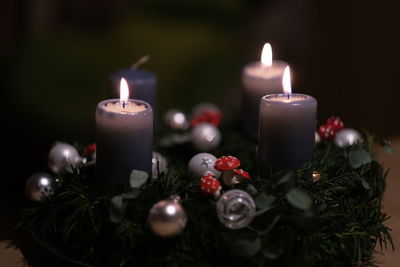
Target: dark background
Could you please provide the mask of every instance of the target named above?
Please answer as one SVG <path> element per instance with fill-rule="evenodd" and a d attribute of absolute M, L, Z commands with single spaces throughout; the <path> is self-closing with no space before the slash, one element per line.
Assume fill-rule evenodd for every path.
<path fill-rule="evenodd" d="M 307 0 L 271 0 L 267 1 L 223 0 L 204 0 L 200 1 L 170 0 L 127 1 L 123 0 L 39 0 L 33 1 L 3 0 L 0 5 L 0 85 L 2 89 L 1 129 L 3 135 L 2 198 L 3 212 L 0 217 L 6 227 L 0 230 L 0 239 L 17 239 L 10 228 L 17 220 L 18 209 L 24 204 L 23 186 L 25 179 L 36 171 L 48 171 L 46 162 L 47 154 L 53 142 L 59 140 L 86 143 L 95 141 L 94 112 L 96 104 L 107 96 L 107 76 L 115 70 L 127 67 L 147 53 L 151 58 L 142 68 L 155 72 L 159 79 L 158 96 L 159 115 L 173 107 L 189 111 L 197 102 L 208 101 L 215 103 L 223 109 L 226 120 L 234 121 L 238 111 L 241 69 L 245 63 L 259 59 L 264 42 L 269 41 L 273 47 L 274 57 L 289 62 L 292 67 L 294 91 L 312 95 L 318 100 L 318 116 L 320 124 L 330 115 L 340 116 L 349 128 L 366 129 L 380 137 L 400 135 L 399 78 L 399 6 L 396 1 L 341 0 L 337 1 Z"/>

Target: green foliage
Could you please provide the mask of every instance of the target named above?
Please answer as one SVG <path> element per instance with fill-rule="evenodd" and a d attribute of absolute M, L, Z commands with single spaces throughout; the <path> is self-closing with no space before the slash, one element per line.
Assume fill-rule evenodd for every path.
<path fill-rule="evenodd" d="M 163 150 L 171 163 L 169 171 L 156 179 L 150 179 L 134 171 L 133 176 L 141 178 L 131 191 L 124 191 L 119 187 L 106 187 L 96 180 L 93 164 L 63 175 L 61 187 L 54 196 L 25 210 L 21 216 L 24 225 L 54 247 L 62 248 L 63 253 L 77 260 L 98 266 L 372 266 L 375 247 L 392 245 L 390 230 L 383 224 L 389 217 L 381 210 L 381 199 L 384 192 L 386 174 L 380 165 L 372 159 L 372 150 L 369 142 L 345 149 L 339 148 L 328 142 L 323 142 L 317 146 L 314 160 L 296 172 L 277 172 L 268 177 L 257 177 L 254 160 L 255 144 L 234 132 L 224 131 L 224 142 L 221 148 L 212 152 L 217 156 L 231 154 L 240 157 L 243 167 L 253 174 L 252 179 L 234 187 L 247 191 L 255 200 L 257 207 L 256 217 L 249 227 L 239 230 L 228 230 L 218 221 L 214 199 L 201 194 L 199 190 L 199 179 L 192 179 L 187 175 L 186 164 L 195 153 L 185 144 Z M 148 211 L 158 201 L 166 198 L 173 194 L 179 195 L 188 217 L 188 223 L 183 233 L 175 237 L 166 239 L 155 236 L 149 229 L 146 222 Z M 319 182 L 311 182 L 311 175 L 314 170 L 322 174 Z M 231 189 L 224 186 L 223 191 Z"/>

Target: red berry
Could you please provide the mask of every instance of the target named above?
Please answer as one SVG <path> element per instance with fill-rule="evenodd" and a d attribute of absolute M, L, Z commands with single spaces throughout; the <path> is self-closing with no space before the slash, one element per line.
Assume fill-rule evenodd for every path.
<path fill-rule="evenodd" d="M 84 148 L 84 152 L 83 153 L 85 157 L 92 157 L 93 155 L 96 151 L 96 143 L 93 143 L 89 145 Z"/>
<path fill-rule="evenodd" d="M 320 126 L 320 127 L 318 132 L 321 138 L 328 139 L 334 139 L 336 132 L 331 125 L 327 124 Z"/>
<path fill-rule="evenodd" d="M 344 128 L 344 124 L 342 120 L 338 117 L 331 116 L 327 121 L 327 124 L 331 126 L 332 127 L 334 131 L 337 131 L 335 132 L 342 130 Z"/>

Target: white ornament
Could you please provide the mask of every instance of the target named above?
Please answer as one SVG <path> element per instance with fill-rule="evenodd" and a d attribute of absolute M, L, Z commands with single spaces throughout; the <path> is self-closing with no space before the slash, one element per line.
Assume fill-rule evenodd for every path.
<path fill-rule="evenodd" d="M 181 111 L 177 109 L 171 109 L 167 111 L 164 118 L 165 119 L 165 123 L 174 129 L 180 129 L 184 130 L 188 129 L 189 125 L 186 115 Z"/>
<path fill-rule="evenodd" d="M 199 151 L 208 151 L 215 148 L 220 144 L 221 140 L 221 134 L 218 128 L 212 124 L 210 123 L 201 123 L 199 124 L 193 128 L 191 133 L 192 143 L 195 149 Z"/>
<path fill-rule="evenodd" d="M 200 153 L 191 158 L 188 164 L 188 168 L 191 173 L 193 177 L 201 179 L 199 178 L 203 177 L 205 174 L 209 173 L 213 174 L 216 178 L 220 177 L 221 173 L 214 168 L 214 165 L 217 160 L 217 159 L 214 155 L 207 153 Z"/>
<path fill-rule="evenodd" d="M 347 146 L 351 146 L 352 145 L 363 141 L 362 138 L 361 134 L 357 131 L 353 129 L 349 128 L 345 128 L 336 133 L 336 135 L 334 141 L 336 145 L 342 148 Z"/>
<path fill-rule="evenodd" d="M 55 185 L 54 180 L 49 174 L 43 173 L 37 173 L 32 175 L 32 176 L 28 178 L 25 184 L 25 192 L 28 199 L 32 201 L 42 201 L 55 193 Z"/>
<path fill-rule="evenodd" d="M 75 147 L 69 144 L 65 143 L 56 143 L 51 149 L 48 156 L 48 164 L 51 170 L 55 173 L 59 173 L 69 166 L 76 166 L 85 163 L 86 159 L 81 157 Z"/>
<path fill-rule="evenodd" d="M 317 133 L 319 132 L 315 132 L 315 142 L 316 144 L 320 142 L 321 140 L 321 138 L 319 134 Z"/>

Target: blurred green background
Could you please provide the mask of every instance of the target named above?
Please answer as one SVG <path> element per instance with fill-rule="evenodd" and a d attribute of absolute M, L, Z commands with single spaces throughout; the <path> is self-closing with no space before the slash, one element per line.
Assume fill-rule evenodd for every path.
<path fill-rule="evenodd" d="M 400 75 L 398 41 L 396 37 L 398 26 L 395 0 L 380 5 L 373 1 L 267 0 L 203 0 L 199 1 L 169 0 L 112 1 L 100 0 L 38 0 L 34 1 L 6 0 L 1 3 L 0 18 L 1 41 L 0 45 L 4 132 L 8 140 L 6 147 L 12 158 L 20 157 L 21 149 L 15 149 L 15 145 L 22 143 L 22 150 L 38 159 L 30 162 L 32 169 L 46 168 L 44 161 L 51 143 L 57 140 L 77 141 L 87 143 L 95 140 L 94 110 L 97 102 L 107 97 L 108 75 L 116 70 L 128 67 L 139 58 L 147 54 L 152 58 L 142 68 L 154 72 L 158 77 L 158 116 L 173 107 L 189 111 L 197 103 L 207 101 L 215 103 L 223 109 L 226 121 L 234 122 L 240 109 L 240 73 L 244 64 L 259 59 L 264 42 L 271 41 L 275 58 L 287 61 L 292 65 L 294 91 L 314 95 L 319 103 L 318 115 L 320 124 L 330 115 L 340 116 L 349 128 L 366 129 L 382 137 L 400 135 L 399 110 L 399 91 L 397 79 Z"/>

